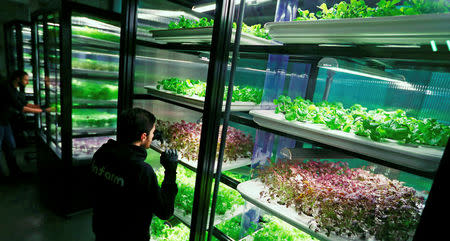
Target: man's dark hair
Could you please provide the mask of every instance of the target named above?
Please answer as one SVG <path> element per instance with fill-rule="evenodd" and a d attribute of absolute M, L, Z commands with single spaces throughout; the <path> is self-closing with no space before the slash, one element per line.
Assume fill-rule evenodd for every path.
<path fill-rule="evenodd" d="M 10 79 L 11 83 L 12 82 L 16 80 L 18 78 L 20 79 L 18 80 L 22 80 L 22 78 L 26 75 L 28 75 L 28 73 L 22 70 L 16 70 L 11 74 Z"/>
<path fill-rule="evenodd" d="M 148 135 L 155 124 L 157 118 L 153 114 L 146 110 L 139 108 L 134 108 L 132 109 L 124 110 L 120 115 L 118 121 L 118 129 L 117 127 L 118 135 L 118 141 L 124 143 L 132 143 L 140 140 L 141 134 L 146 132 Z"/>

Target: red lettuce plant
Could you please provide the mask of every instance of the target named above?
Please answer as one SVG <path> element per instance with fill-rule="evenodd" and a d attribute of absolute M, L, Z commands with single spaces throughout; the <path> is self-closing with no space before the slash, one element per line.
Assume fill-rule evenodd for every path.
<path fill-rule="evenodd" d="M 157 129 L 161 131 L 166 142 L 164 147 L 169 148 L 177 149 L 181 156 L 181 157 L 191 161 L 197 160 L 199 149 L 201 130 L 202 124 L 193 123 L 182 120 L 181 122 L 175 122 L 173 123 L 165 121 L 157 121 Z M 251 157 L 251 151 L 253 147 L 253 142 L 251 136 L 233 127 L 228 127 L 224 157 L 224 162 L 230 161 L 234 161 L 239 158 L 247 158 Z M 221 125 L 219 132 L 219 143 L 222 129 Z M 217 153 L 219 150 L 219 146 L 218 144 Z"/>
<path fill-rule="evenodd" d="M 311 225 L 317 231 L 323 231 L 328 235 L 334 233 L 338 235 L 357 236 L 364 238 L 372 235 L 378 240 L 407 240 L 409 236 L 413 232 L 418 222 L 424 203 L 424 199 L 416 195 L 416 191 L 412 188 L 404 186 L 402 182 L 390 179 L 380 174 L 374 174 L 366 168 L 349 168 L 347 164 L 342 162 L 335 163 L 326 161 L 322 162 L 314 161 L 302 162 L 288 161 L 284 162 L 281 161 L 259 171 L 261 181 L 268 186 L 268 191 L 260 193 L 262 198 L 266 198 L 269 202 L 275 199 L 278 203 L 294 207 L 298 213 L 312 216 L 314 221 Z"/>

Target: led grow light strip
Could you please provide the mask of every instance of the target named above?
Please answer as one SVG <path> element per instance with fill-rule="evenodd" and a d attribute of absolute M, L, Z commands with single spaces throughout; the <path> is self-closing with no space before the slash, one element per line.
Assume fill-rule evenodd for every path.
<path fill-rule="evenodd" d="M 213 3 L 200 4 L 192 7 L 192 10 L 196 12 L 206 12 L 215 10 L 216 7 L 216 3 L 215 2 L 211 2 Z M 250 0 L 245 2 L 248 5 L 255 5 L 266 2 L 268 2 L 271 0 Z M 236 5 L 240 4 L 241 1 L 240 0 L 236 0 L 235 2 L 235 6 Z"/>
<path fill-rule="evenodd" d="M 366 77 L 378 79 L 388 81 L 396 82 L 396 81 L 405 83 L 405 77 L 401 75 L 391 73 L 380 70 L 349 62 L 344 60 L 326 57 L 321 59 L 318 64 L 318 67 L 335 71 L 340 72 L 352 74 Z"/>

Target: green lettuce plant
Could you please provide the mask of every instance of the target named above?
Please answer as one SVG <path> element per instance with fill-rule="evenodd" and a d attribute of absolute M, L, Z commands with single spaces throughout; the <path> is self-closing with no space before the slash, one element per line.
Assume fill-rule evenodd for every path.
<path fill-rule="evenodd" d="M 182 14 L 182 16 L 180 16 L 178 22 L 171 21 L 168 25 L 169 29 L 184 29 L 204 27 L 211 27 L 215 24 L 213 19 L 209 20 L 208 19 L 204 17 L 199 19 L 198 21 L 185 18 Z M 271 39 L 269 35 L 267 30 L 266 30 L 259 24 L 249 26 L 244 23 L 243 22 L 242 28 L 242 32 L 251 34 L 258 37 L 267 39 Z M 235 29 L 237 28 L 237 24 L 233 22 L 233 28 Z"/>
<path fill-rule="evenodd" d="M 401 0 L 381 0 L 377 3 L 375 8 L 369 7 L 364 0 L 351 0 L 349 3 L 344 1 L 337 3 L 330 7 L 323 3 L 317 8 L 321 9 L 315 13 L 311 13 L 307 10 L 298 9 L 299 16 L 294 21 L 316 20 L 327 19 L 359 18 L 392 16 L 405 15 L 414 15 L 436 13 L 447 13 L 450 9 L 450 2 L 446 0 L 433 1 L 429 0 L 406 0 L 402 5 Z"/>
<path fill-rule="evenodd" d="M 284 114 L 286 120 L 304 122 L 310 122 L 316 124 L 322 124 L 333 130 L 339 130 L 345 132 L 350 132 L 360 136 L 364 136 L 378 142 L 386 141 L 388 139 L 394 140 L 400 143 L 408 143 L 418 145 L 438 146 L 443 147 L 447 144 L 450 134 L 450 127 L 439 122 L 435 119 L 424 119 L 422 120 L 407 116 L 405 111 L 400 109 L 393 111 L 386 111 L 382 109 L 370 110 L 358 104 L 356 104 L 347 109 L 343 107 L 342 103 L 331 103 L 324 101 L 316 104 L 308 100 L 298 97 L 292 100 L 289 96 L 281 96 L 273 101 L 276 106 L 275 113 L 280 113 Z"/>
<path fill-rule="evenodd" d="M 182 95 L 193 96 L 206 97 L 206 82 L 198 80 L 188 79 L 181 79 L 176 77 L 172 77 L 158 81 L 157 89 L 162 89 L 171 91 Z M 232 102 L 240 101 L 245 102 L 252 102 L 257 104 L 261 103 L 263 91 L 262 89 L 248 86 L 239 86 L 235 85 L 233 88 Z M 227 92 L 228 86 L 225 87 L 225 92 Z M 224 95 L 224 100 L 226 100 L 226 95 Z"/>

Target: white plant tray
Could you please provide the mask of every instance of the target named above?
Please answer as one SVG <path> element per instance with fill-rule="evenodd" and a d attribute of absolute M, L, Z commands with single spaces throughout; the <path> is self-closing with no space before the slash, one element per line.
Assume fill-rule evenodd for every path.
<path fill-rule="evenodd" d="M 228 210 L 224 215 L 218 216 L 216 214 L 214 221 L 214 226 L 215 226 L 223 222 L 239 215 L 243 213 L 244 209 L 244 206 L 234 207 L 236 208 L 232 211 Z M 192 216 L 190 215 L 185 215 L 183 210 L 182 210 L 175 208 L 174 212 L 174 216 L 189 227 L 191 226 L 191 220 Z M 209 226 L 209 215 L 208 213 L 208 228 Z"/>
<path fill-rule="evenodd" d="M 325 144 L 339 148 L 368 156 L 417 170 L 428 172 L 436 172 L 443 154 L 443 148 L 438 147 L 402 145 L 394 141 L 386 142 L 375 142 L 366 137 L 358 136 L 352 133 L 348 133 L 336 130 L 330 130 L 325 125 L 306 123 L 307 122 L 290 121 L 286 120 L 283 114 L 277 114 L 272 110 L 253 110 L 249 112 L 253 117 L 254 121 L 261 126 Z"/>
<path fill-rule="evenodd" d="M 154 30 L 151 30 L 150 32 L 155 40 L 173 43 L 188 43 L 192 44 L 199 43 L 211 43 L 212 35 L 213 31 L 213 27 L 198 27 L 200 28 L 180 29 Z M 270 45 L 277 44 L 270 40 L 262 38 L 246 33 L 242 32 L 240 42 L 241 45 Z M 235 36 L 235 28 L 233 30 L 231 38 L 231 42 L 234 42 Z"/>
<path fill-rule="evenodd" d="M 273 39 L 284 43 L 293 44 L 371 44 L 415 44 L 429 44 L 432 39 L 438 44 L 446 44 L 446 41 L 450 39 L 450 14 L 433 14 L 402 16 L 365 18 L 316 20 L 304 21 L 278 22 L 266 23 L 264 28 L 269 30 L 269 34 Z"/>
<path fill-rule="evenodd" d="M 250 165 L 251 163 L 251 159 L 247 158 L 239 158 L 235 161 L 229 161 L 222 163 L 222 172 L 239 168 L 245 166 Z M 195 169 L 197 169 L 197 161 L 190 161 L 184 158 L 180 158 L 179 161 Z M 162 147 L 158 144 L 160 142 L 153 141 L 150 147 L 160 153 L 164 151 Z M 215 171 L 217 167 L 217 161 L 214 169 Z"/>
<path fill-rule="evenodd" d="M 265 185 L 257 179 L 252 180 L 241 183 L 237 186 L 237 191 L 241 193 L 242 197 L 247 201 L 269 213 L 281 219 L 295 227 L 302 230 L 307 233 L 321 240 L 331 240 L 335 241 L 354 240 L 361 240 L 354 237 L 343 237 L 332 234 L 329 236 L 322 232 L 316 232 L 310 229 L 311 222 L 313 222 L 313 218 L 304 214 L 300 215 L 297 212 L 293 207 L 288 208 L 284 205 L 280 205 L 274 200 L 268 202 L 264 199 L 260 198 L 260 193 L 263 191 L 268 191 Z"/>
<path fill-rule="evenodd" d="M 158 90 L 155 85 L 143 86 L 147 89 L 147 93 L 164 98 L 170 99 L 176 102 L 200 109 L 203 109 L 204 105 L 205 98 L 197 96 L 187 96 L 175 93 L 174 92 L 162 89 Z M 237 101 L 231 103 L 231 111 L 248 111 L 256 108 L 260 105 L 252 102 L 245 102 Z M 222 106 L 222 111 L 225 111 L 225 100 Z"/>

